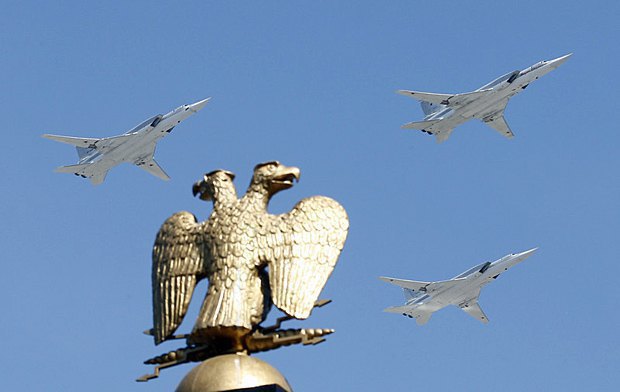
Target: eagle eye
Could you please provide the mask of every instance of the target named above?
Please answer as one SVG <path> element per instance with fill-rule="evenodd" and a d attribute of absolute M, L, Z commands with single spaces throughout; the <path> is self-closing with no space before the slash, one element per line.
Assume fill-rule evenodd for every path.
<path fill-rule="evenodd" d="M 272 169 L 278 166 L 280 162 L 276 161 L 269 161 L 267 162 L 261 163 L 256 165 L 254 169 L 255 171 L 259 169 L 265 167 L 269 167 L 267 168 Z"/>

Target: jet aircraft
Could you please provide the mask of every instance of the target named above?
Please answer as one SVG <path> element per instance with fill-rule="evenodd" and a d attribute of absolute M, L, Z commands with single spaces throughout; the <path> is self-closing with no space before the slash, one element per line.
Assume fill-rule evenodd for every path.
<path fill-rule="evenodd" d="M 442 94 L 403 90 L 398 90 L 397 93 L 412 97 L 420 101 L 425 117 L 423 121 L 406 123 L 401 127 L 405 129 L 416 129 L 428 134 L 435 135 L 438 143 L 447 140 L 455 127 L 474 118 L 479 119 L 507 138 L 512 138 L 514 135 L 504 118 L 504 111 L 510 98 L 521 92 L 532 82 L 558 67 L 570 57 L 572 53 L 552 60 L 539 62 L 523 70 L 516 70 L 500 77 L 472 92 L 457 94 Z"/>
<path fill-rule="evenodd" d="M 403 306 L 389 307 L 383 311 L 394 313 L 399 313 L 410 318 L 415 318 L 418 325 L 426 324 L 433 313 L 449 305 L 454 305 L 459 307 L 468 314 L 484 323 L 488 323 L 488 319 L 478 303 L 481 288 L 495 279 L 505 271 L 524 260 L 535 252 L 536 248 L 520 253 L 507 255 L 493 262 L 486 262 L 475 266 L 449 280 L 433 282 L 406 280 L 387 277 L 380 277 L 381 280 L 394 284 L 402 288 L 407 302 Z"/>
<path fill-rule="evenodd" d="M 71 173 L 84 178 L 89 178 L 94 185 L 101 184 L 111 168 L 123 162 L 129 162 L 141 168 L 159 178 L 166 180 L 170 178 L 153 158 L 158 140 L 170 133 L 175 126 L 204 107 L 210 98 L 191 104 L 181 106 L 164 115 L 156 115 L 146 120 L 125 133 L 118 136 L 103 138 L 84 138 L 46 134 L 41 136 L 49 139 L 76 146 L 79 159 L 78 164 L 59 167 L 54 171 L 58 172 Z"/>

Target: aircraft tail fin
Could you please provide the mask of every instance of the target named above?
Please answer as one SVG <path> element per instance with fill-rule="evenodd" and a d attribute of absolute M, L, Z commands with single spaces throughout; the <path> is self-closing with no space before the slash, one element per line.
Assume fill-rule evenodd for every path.
<path fill-rule="evenodd" d="M 403 288 L 403 294 L 405 298 L 407 301 L 412 299 L 416 297 L 416 292 L 413 290 L 405 288 Z"/>
<path fill-rule="evenodd" d="M 82 147 L 76 146 L 76 148 L 78 155 L 79 159 L 81 160 L 90 154 L 94 149 L 92 148 Z"/>
<path fill-rule="evenodd" d="M 439 111 L 446 107 L 446 105 L 438 104 L 425 101 L 421 101 L 420 103 L 423 111 L 426 116 L 430 115 Z"/>

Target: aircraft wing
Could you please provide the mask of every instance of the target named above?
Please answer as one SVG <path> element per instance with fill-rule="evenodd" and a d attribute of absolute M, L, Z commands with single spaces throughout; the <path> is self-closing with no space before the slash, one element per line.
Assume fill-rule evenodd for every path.
<path fill-rule="evenodd" d="M 49 134 L 45 134 L 41 136 L 43 137 L 52 140 L 76 146 L 81 147 L 87 148 L 95 144 L 96 141 L 101 140 L 96 138 L 83 138 L 67 136 L 53 135 Z"/>
<path fill-rule="evenodd" d="M 388 277 L 380 277 L 378 278 L 386 282 L 391 283 L 400 287 L 416 291 L 424 291 L 425 289 L 431 282 L 419 281 L 408 280 L 392 278 Z"/>
<path fill-rule="evenodd" d="M 151 159 L 141 164 L 138 164 L 137 166 L 155 176 L 163 180 L 169 180 L 170 178 L 154 159 L 151 158 Z"/>
<path fill-rule="evenodd" d="M 450 287 L 458 285 L 462 281 L 466 279 L 464 278 L 443 281 L 431 282 L 409 280 L 392 278 L 388 277 L 380 277 L 379 279 L 398 286 L 404 288 L 416 291 L 423 291 L 431 294 L 438 291 L 442 291 Z"/>
<path fill-rule="evenodd" d="M 430 93 L 406 90 L 398 90 L 397 92 L 403 95 L 410 96 L 420 101 L 424 101 L 439 105 L 445 105 L 449 107 L 459 106 L 473 101 L 489 93 L 491 89 L 482 90 L 459 94 L 444 94 Z"/>
<path fill-rule="evenodd" d="M 514 135 L 506 121 L 505 121 L 503 113 L 496 117 L 492 117 L 488 119 L 484 120 L 485 123 L 494 129 L 499 133 L 504 136 L 508 138 L 514 137 Z"/>
<path fill-rule="evenodd" d="M 106 138 L 85 138 L 65 136 L 45 134 L 43 137 L 60 142 L 73 145 L 78 147 L 89 148 L 94 148 L 98 151 L 104 151 L 118 146 L 133 137 L 135 135 L 123 135 Z"/>
<path fill-rule="evenodd" d="M 413 97 L 414 99 L 431 103 L 439 105 L 445 105 L 447 101 L 451 98 L 455 96 L 455 94 L 443 94 L 422 92 L 406 90 L 398 90 L 397 93 L 407 96 Z"/>
<path fill-rule="evenodd" d="M 144 152 L 141 157 L 138 161 L 134 162 L 135 165 L 153 175 L 163 180 L 169 180 L 170 178 L 154 159 L 154 155 L 156 147 L 156 143 L 152 143 Z"/>
<path fill-rule="evenodd" d="M 488 323 L 488 319 L 487 317 L 481 308 L 478 302 L 479 297 L 481 289 L 478 288 L 472 292 L 470 298 L 464 302 L 458 305 L 462 310 L 474 318 L 484 323 Z"/>
<path fill-rule="evenodd" d="M 487 317 L 481 308 L 477 301 L 473 302 L 471 302 L 460 306 L 462 310 L 474 318 L 479 320 L 485 324 L 489 322 L 488 318 Z"/>
<path fill-rule="evenodd" d="M 504 99 L 496 105 L 489 110 L 482 114 L 475 117 L 480 119 L 499 133 L 504 136 L 508 138 L 514 137 L 514 135 L 506 121 L 504 117 L 504 111 L 508 103 L 508 99 Z"/>

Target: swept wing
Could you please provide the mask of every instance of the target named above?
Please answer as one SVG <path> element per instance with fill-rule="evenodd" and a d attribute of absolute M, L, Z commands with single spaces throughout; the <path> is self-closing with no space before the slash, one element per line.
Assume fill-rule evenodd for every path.
<path fill-rule="evenodd" d="M 431 282 L 419 281 L 400 279 L 393 278 L 387 277 L 380 277 L 378 278 L 386 282 L 391 283 L 400 287 L 416 291 L 424 291 L 425 289 Z"/>
<path fill-rule="evenodd" d="M 169 180 L 170 178 L 154 159 L 154 155 L 156 147 L 156 143 L 153 143 L 140 155 L 143 156 L 133 163 L 140 168 L 157 177 L 163 180 Z"/>
<path fill-rule="evenodd" d="M 85 138 L 65 136 L 45 134 L 43 137 L 60 142 L 84 148 L 94 148 L 98 151 L 114 148 L 132 138 L 135 135 L 122 135 L 113 137 L 97 139 L 98 138 Z"/>
<path fill-rule="evenodd" d="M 461 309 L 474 318 L 479 320 L 485 324 L 489 322 L 488 318 L 487 317 L 481 308 L 478 302 L 477 301 L 460 306 Z"/>
<path fill-rule="evenodd" d="M 466 313 L 484 323 L 488 323 L 488 319 L 486 315 L 479 305 L 478 301 L 481 290 L 481 288 L 477 288 L 472 294 L 470 298 L 466 301 L 460 304 L 459 303 L 459 307 Z"/>
<path fill-rule="evenodd" d="M 510 138 L 514 137 L 514 135 L 506 121 L 504 117 L 504 112 L 508 103 L 509 99 L 507 98 L 502 100 L 488 110 L 481 114 L 476 116 L 492 128 L 505 137 Z"/>
<path fill-rule="evenodd" d="M 417 281 L 411 280 L 399 279 L 387 277 L 380 277 L 381 280 L 391 283 L 400 287 L 416 291 L 423 291 L 429 294 L 445 290 L 449 288 L 457 285 L 467 279 L 463 278 L 450 280 L 433 282 Z"/>
<path fill-rule="evenodd" d="M 484 121 L 485 123 L 502 135 L 508 138 L 514 137 L 514 135 L 506 121 L 503 115 L 485 120 Z"/>
<path fill-rule="evenodd" d="M 154 159 L 151 156 L 151 159 L 142 163 L 137 164 L 138 167 L 159 178 L 165 180 L 169 180 L 170 178 Z"/>
<path fill-rule="evenodd" d="M 459 94 L 442 94 L 422 92 L 406 90 L 398 90 L 397 92 L 403 95 L 410 96 L 420 101 L 428 102 L 439 105 L 445 105 L 449 107 L 454 107 L 466 104 L 486 95 L 492 91 L 492 89 L 482 90 Z"/>

